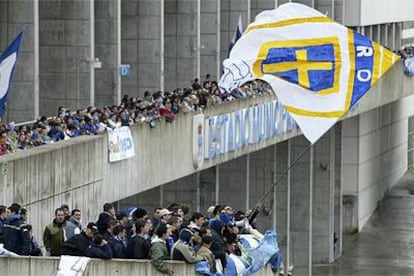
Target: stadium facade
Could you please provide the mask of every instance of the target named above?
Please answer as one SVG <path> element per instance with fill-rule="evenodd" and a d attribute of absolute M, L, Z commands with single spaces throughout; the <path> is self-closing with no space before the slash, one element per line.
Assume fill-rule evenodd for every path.
<path fill-rule="evenodd" d="M 209 72 L 214 79 L 220 76 L 222 60 L 227 57 L 228 47 L 240 14 L 245 26 L 261 11 L 289 1 L 230 0 L 96 0 L 48 0 L 14 1 L 0 0 L 0 49 L 4 48 L 21 29 L 25 27 L 25 37 L 8 103 L 6 121 L 30 121 L 40 115 L 54 115 L 60 105 L 73 110 L 91 105 L 100 106 L 118 103 L 123 95 L 143 96 L 144 91 L 169 90 L 190 85 L 195 77 L 202 79 Z M 226 152 L 216 158 L 206 159 L 200 167 L 194 167 L 192 157 L 192 119 L 187 117 L 168 125 L 161 125 L 151 132 L 143 127 L 132 127 L 137 157 L 114 164 L 108 164 L 106 137 L 85 137 L 77 141 L 63 142 L 64 146 L 54 145 L 28 154 L 16 154 L 0 158 L 8 169 L 0 182 L 5 189 L 0 202 L 19 201 L 28 207 L 36 225 L 46 225 L 59 202 L 65 201 L 83 210 L 87 219 L 94 220 L 104 201 L 118 201 L 120 207 L 137 204 L 149 208 L 174 202 L 190 204 L 194 210 L 205 211 L 207 207 L 216 203 L 227 203 L 238 209 L 251 209 L 278 177 L 301 153 L 309 145 L 298 130 L 286 128 L 285 133 L 262 142 L 253 143 L 236 152 Z M 384 195 L 413 164 L 414 98 L 413 80 L 403 76 L 399 63 L 384 77 L 362 103 L 312 147 L 266 199 L 258 223 L 261 228 L 276 227 L 288 264 L 294 264 L 297 275 L 311 275 L 312 263 L 330 263 L 340 256 L 343 233 L 361 230 Z M 298 2 L 314 7 L 340 23 L 352 28 L 395 51 L 414 41 L 414 2 L 410 0 L 353 0 L 303 0 Z M 214 108 L 203 115 L 207 118 L 233 112 L 257 103 L 243 102 Z"/>

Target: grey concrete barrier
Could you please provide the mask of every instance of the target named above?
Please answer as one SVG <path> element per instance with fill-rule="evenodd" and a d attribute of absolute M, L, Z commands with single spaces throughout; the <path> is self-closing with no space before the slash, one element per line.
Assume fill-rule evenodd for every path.
<path fill-rule="evenodd" d="M 59 265 L 60 258 L 54 257 L 16 257 L 14 258 L 8 257 L 6 258 L 0 258 L 0 275 L 5 276 L 43 276 L 56 275 Z M 146 260 L 113 259 L 108 261 L 97 259 L 92 259 L 89 263 L 84 274 L 86 276 L 109 276 L 118 275 L 122 276 L 129 275 L 135 275 L 158 276 L 165 275 L 155 270 L 150 261 Z M 197 275 L 195 271 L 195 266 L 184 262 L 168 261 L 170 268 L 174 271 L 174 275 L 178 276 Z M 268 276 L 272 275 L 271 267 L 267 266 L 267 267 L 253 275 L 257 276 Z"/>

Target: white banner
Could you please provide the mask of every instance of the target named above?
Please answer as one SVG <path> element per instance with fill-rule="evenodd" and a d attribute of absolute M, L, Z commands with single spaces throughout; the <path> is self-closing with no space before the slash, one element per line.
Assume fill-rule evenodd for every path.
<path fill-rule="evenodd" d="M 59 276 L 82 276 L 90 260 L 91 259 L 87 257 L 67 256 L 61 256 L 57 273 L 56 275 Z"/>
<path fill-rule="evenodd" d="M 135 156 L 135 152 L 134 145 L 131 133 L 129 127 L 121 127 L 113 129 L 107 128 L 108 137 L 109 162 L 114 162 L 129 158 Z"/>
<path fill-rule="evenodd" d="M 197 169 L 201 167 L 203 163 L 204 155 L 204 116 L 203 114 L 200 114 L 193 116 L 193 163 L 195 168 Z"/>

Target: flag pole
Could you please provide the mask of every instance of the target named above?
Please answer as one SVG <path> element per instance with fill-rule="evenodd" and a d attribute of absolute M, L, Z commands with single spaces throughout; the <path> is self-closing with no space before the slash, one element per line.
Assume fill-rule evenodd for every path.
<path fill-rule="evenodd" d="M 308 151 L 312 148 L 313 144 L 311 142 L 289 166 L 275 181 L 270 188 L 266 191 L 262 197 L 258 202 L 257 206 L 258 206 L 262 205 L 267 196 L 270 194 L 277 185 L 290 170 L 295 166 Z"/>

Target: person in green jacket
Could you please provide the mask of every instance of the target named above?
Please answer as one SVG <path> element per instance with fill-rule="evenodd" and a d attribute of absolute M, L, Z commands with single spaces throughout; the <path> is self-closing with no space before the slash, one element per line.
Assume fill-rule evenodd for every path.
<path fill-rule="evenodd" d="M 150 255 L 152 265 L 159 271 L 164 274 L 173 275 L 174 273 L 168 266 L 165 260 L 170 260 L 169 255 L 166 243 L 168 236 L 168 230 L 166 224 L 160 223 L 157 227 L 154 232 L 155 235 L 151 242 Z"/>
<path fill-rule="evenodd" d="M 50 256 L 62 256 L 62 247 L 65 240 L 66 240 L 65 235 L 65 230 L 66 224 L 64 212 L 61 208 L 55 209 L 55 218 L 51 224 L 47 225 L 44 231 L 43 235 L 43 239 L 44 245 L 47 251 Z"/>

